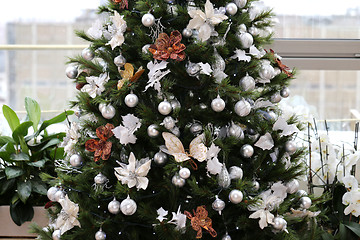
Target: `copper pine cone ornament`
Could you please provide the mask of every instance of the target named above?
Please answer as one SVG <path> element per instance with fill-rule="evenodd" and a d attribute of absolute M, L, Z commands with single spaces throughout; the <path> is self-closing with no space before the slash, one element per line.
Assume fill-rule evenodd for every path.
<path fill-rule="evenodd" d="M 180 32 L 176 30 L 176 31 L 171 32 L 170 37 L 165 33 L 161 33 L 155 42 L 155 44 L 153 44 L 149 47 L 149 51 L 153 54 L 154 59 L 167 61 L 166 60 L 169 58 L 173 59 L 177 61 L 182 61 L 184 60 L 186 56 L 184 51 L 186 48 L 184 44 L 180 43 L 182 39 L 182 36 Z"/>
<path fill-rule="evenodd" d="M 100 140 L 92 139 L 88 140 L 85 144 L 86 151 L 87 150 L 91 152 L 95 152 L 94 155 L 94 161 L 97 162 L 101 158 L 102 160 L 106 160 L 110 157 L 112 145 L 112 143 L 107 141 L 113 134 L 112 130 L 114 127 L 113 125 L 108 123 L 104 126 L 101 126 L 96 129 L 96 134 Z"/>

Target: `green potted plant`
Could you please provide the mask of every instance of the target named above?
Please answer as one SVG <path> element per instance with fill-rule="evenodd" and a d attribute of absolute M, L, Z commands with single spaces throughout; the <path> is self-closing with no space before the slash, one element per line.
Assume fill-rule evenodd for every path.
<path fill-rule="evenodd" d="M 25 106 L 27 114 L 24 122 L 20 122 L 19 117 L 11 108 L 6 105 L 2 107 L 3 114 L 9 125 L 12 132 L 11 136 L 0 136 L 0 205 L 9 205 L 11 218 L 19 226 L 27 221 L 31 221 L 34 215 L 34 211 L 33 206 L 43 206 L 48 200 L 46 196 L 48 187 L 47 183 L 41 180 L 40 175 L 41 172 L 50 173 L 54 173 L 54 160 L 63 158 L 64 153 L 63 149 L 58 147 L 66 133 L 61 132 L 53 134 L 49 134 L 47 129 L 50 125 L 63 122 L 67 116 L 73 113 L 72 111 L 67 111 L 60 114 L 49 120 L 43 121 L 41 125 L 39 124 L 41 119 L 41 112 L 39 104 L 28 96 L 25 100 Z"/>

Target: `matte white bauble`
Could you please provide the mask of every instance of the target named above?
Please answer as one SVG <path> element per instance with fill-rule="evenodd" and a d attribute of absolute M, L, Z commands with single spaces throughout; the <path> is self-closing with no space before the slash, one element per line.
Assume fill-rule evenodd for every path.
<path fill-rule="evenodd" d="M 136 106 L 138 104 L 139 100 L 137 96 L 138 95 L 136 95 L 132 93 L 128 94 L 125 98 L 124 101 L 127 106 L 132 108 Z"/>
<path fill-rule="evenodd" d="M 103 107 L 101 112 L 102 116 L 106 119 L 111 119 L 115 116 L 116 112 L 116 110 L 113 106 L 109 104 L 110 105 L 105 105 L 107 106 Z"/>
<path fill-rule="evenodd" d="M 243 99 L 239 101 L 235 104 L 234 109 L 235 113 L 240 116 L 243 117 L 244 117 L 250 114 L 251 110 L 251 106 L 250 103 Z"/>
<path fill-rule="evenodd" d="M 171 103 L 165 100 L 165 101 L 160 102 L 158 106 L 158 109 L 159 113 L 163 115 L 167 115 L 171 113 L 172 109 Z"/>
<path fill-rule="evenodd" d="M 180 169 L 179 172 L 179 176 L 184 179 L 188 179 L 190 177 L 191 173 L 189 169 L 185 167 L 184 167 Z"/>
<path fill-rule="evenodd" d="M 142 21 L 142 24 L 147 27 L 149 27 L 153 26 L 155 22 L 155 18 L 152 14 L 148 13 L 146 14 L 144 14 L 141 21 Z"/>
<path fill-rule="evenodd" d="M 74 167 L 78 167 L 82 165 L 82 159 L 81 155 L 77 154 L 73 154 L 70 158 L 69 163 L 70 161 L 70 165 Z"/>
<path fill-rule="evenodd" d="M 211 104 L 211 108 L 216 112 L 220 112 L 224 110 L 226 105 L 224 100 L 218 96 L 218 97 L 212 100 Z"/>
<path fill-rule="evenodd" d="M 47 197 L 48 197 L 50 201 L 55 201 L 55 193 L 59 191 L 59 188 L 55 187 L 50 187 L 47 192 Z"/>
<path fill-rule="evenodd" d="M 120 211 L 120 202 L 115 199 L 117 198 L 114 198 L 108 205 L 108 209 L 110 213 L 114 214 L 118 214 Z"/>
<path fill-rule="evenodd" d="M 122 201 L 120 206 L 121 212 L 125 215 L 132 215 L 136 212 L 137 208 L 137 205 L 135 201 L 133 200 L 128 196 L 127 198 Z"/>
<path fill-rule="evenodd" d="M 246 32 L 247 33 L 241 33 L 239 37 L 240 42 L 242 46 L 242 48 L 246 49 L 250 48 L 253 44 L 254 40 L 252 35 L 251 34 Z"/>
<path fill-rule="evenodd" d="M 240 203 L 243 199 L 243 193 L 239 190 L 234 189 L 234 190 L 231 191 L 229 195 L 229 199 L 232 203 L 236 204 Z"/>
<path fill-rule="evenodd" d="M 228 3 L 225 8 L 227 13 L 230 15 L 235 15 L 237 13 L 238 9 L 237 5 L 235 3 L 231 2 L 232 3 Z"/>

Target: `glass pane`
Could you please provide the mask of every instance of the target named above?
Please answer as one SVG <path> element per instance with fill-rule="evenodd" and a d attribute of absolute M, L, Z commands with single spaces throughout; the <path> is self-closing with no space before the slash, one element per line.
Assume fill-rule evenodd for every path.
<path fill-rule="evenodd" d="M 340 2 L 324 0 L 318 0 L 314 1 L 306 0 L 299 1 L 279 0 L 263 0 L 264 3 L 274 9 L 278 20 L 275 30 L 275 37 L 280 38 L 345 38 L 358 39 L 360 35 L 360 1 L 356 0 L 348 0 Z"/>

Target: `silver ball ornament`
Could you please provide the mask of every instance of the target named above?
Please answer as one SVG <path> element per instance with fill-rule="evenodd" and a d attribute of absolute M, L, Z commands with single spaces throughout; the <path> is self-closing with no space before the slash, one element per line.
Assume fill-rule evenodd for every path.
<path fill-rule="evenodd" d="M 227 131 L 227 135 L 230 137 L 234 137 L 241 140 L 244 139 L 244 133 L 242 129 L 239 125 L 232 123 L 230 127 L 229 127 Z"/>
<path fill-rule="evenodd" d="M 183 29 L 182 33 L 183 37 L 188 38 L 190 38 L 191 37 L 193 33 L 191 29 L 186 28 L 184 29 Z"/>
<path fill-rule="evenodd" d="M 167 162 L 168 158 L 166 154 L 165 153 L 160 151 L 161 152 L 157 152 L 154 156 L 154 161 L 156 164 L 160 166 L 165 164 Z"/>
<path fill-rule="evenodd" d="M 254 78 L 248 75 L 244 76 L 239 82 L 239 86 L 241 87 L 243 91 L 250 91 L 255 89 L 255 83 L 256 85 Z"/>
<path fill-rule="evenodd" d="M 139 100 L 137 96 L 138 95 L 136 95 L 132 93 L 128 94 L 125 98 L 124 101 L 127 106 L 132 108 L 136 106 L 138 104 Z"/>
<path fill-rule="evenodd" d="M 159 136 L 160 132 L 156 129 L 159 127 L 155 124 L 151 124 L 147 129 L 147 133 L 149 137 L 155 138 L 155 137 Z"/>
<path fill-rule="evenodd" d="M 179 101 L 175 99 L 172 99 L 170 102 L 171 106 L 173 110 L 177 110 L 181 108 L 181 105 Z"/>
<path fill-rule="evenodd" d="M 118 56 L 114 58 L 114 63 L 117 67 L 121 67 L 125 65 L 126 64 L 126 60 L 125 57 L 124 57 L 121 55 Z"/>
<path fill-rule="evenodd" d="M 180 131 L 179 127 L 173 127 L 175 128 L 171 129 L 171 131 L 175 136 L 179 137 L 180 135 Z"/>
<path fill-rule="evenodd" d="M 128 196 L 127 198 L 122 201 L 120 206 L 121 212 L 125 215 L 130 216 L 128 215 L 132 215 L 136 212 L 137 208 L 137 205 L 135 201 Z"/>
<path fill-rule="evenodd" d="M 294 179 L 286 183 L 287 191 L 287 193 L 292 194 L 296 193 L 299 189 L 299 187 L 300 185 L 298 180 Z"/>
<path fill-rule="evenodd" d="M 235 113 L 239 116 L 244 117 L 250 114 L 251 110 L 251 106 L 250 103 L 243 99 L 242 99 L 235 104 L 234 109 Z"/>
<path fill-rule="evenodd" d="M 254 149 L 251 145 L 247 144 L 246 144 L 242 146 L 240 150 L 240 153 L 242 157 L 246 158 L 250 158 L 252 157 L 254 153 Z"/>
<path fill-rule="evenodd" d="M 117 198 L 114 198 L 108 205 L 108 211 L 113 214 L 118 214 L 120 211 L 120 202 L 115 199 Z"/>
<path fill-rule="evenodd" d="M 231 2 L 232 3 L 228 3 L 225 8 L 227 13 L 230 15 L 235 15 L 237 13 L 238 9 L 237 5 L 235 3 Z"/>
<path fill-rule="evenodd" d="M 281 230 L 286 229 L 287 225 L 287 224 L 286 220 L 281 217 L 275 217 L 273 220 L 273 225 L 272 223 L 273 228 L 277 230 Z"/>
<path fill-rule="evenodd" d="M 82 165 L 82 159 L 81 155 L 77 154 L 73 154 L 70 158 L 69 163 L 70 161 L 70 165 L 74 167 L 78 167 Z"/>
<path fill-rule="evenodd" d="M 281 95 L 278 93 L 276 93 L 272 95 L 270 99 L 271 102 L 274 103 L 279 103 L 282 99 Z"/>
<path fill-rule="evenodd" d="M 166 115 L 170 114 L 172 110 L 172 106 L 171 106 L 170 102 L 169 102 L 165 100 L 165 101 L 160 102 L 158 106 L 158 111 L 161 113 L 159 114 Z"/>
<path fill-rule="evenodd" d="M 246 32 L 247 33 L 241 33 L 239 37 L 240 42 L 242 46 L 242 48 L 246 49 L 250 48 L 253 44 L 254 40 L 252 35 L 251 34 Z"/>
<path fill-rule="evenodd" d="M 185 185 L 186 181 L 186 180 L 182 178 L 178 175 L 174 175 L 172 178 L 172 183 L 177 187 L 183 187 Z"/>
<path fill-rule="evenodd" d="M 229 199 L 232 203 L 236 204 L 240 203 L 243 199 L 243 193 L 239 190 L 233 189 L 235 190 L 232 190 L 229 194 Z"/>
<path fill-rule="evenodd" d="M 258 191 L 260 189 L 260 185 L 258 181 L 253 181 L 252 184 L 252 190 L 254 191 Z"/>
<path fill-rule="evenodd" d="M 58 230 L 55 230 L 52 234 L 52 239 L 55 240 L 60 240 L 61 238 L 61 232 L 58 228 Z"/>
<path fill-rule="evenodd" d="M 242 179 L 243 175 L 243 171 L 240 167 L 236 166 L 232 166 L 231 168 L 230 166 L 229 172 L 230 178 L 233 179 Z"/>
<path fill-rule="evenodd" d="M 84 59 L 90 61 L 95 57 L 95 55 L 93 51 L 89 48 L 84 48 L 86 49 L 83 49 L 81 54 Z"/>
<path fill-rule="evenodd" d="M 290 89 L 288 87 L 284 87 L 280 92 L 281 97 L 285 98 L 289 97 L 290 93 Z"/>
<path fill-rule="evenodd" d="M 193 123 L 190 128 L 190 132 L 194 135 L 197 135 L 201 133 L 203 129 L 202 125 L 198 123 Z"/>
<path fill-rule="evenodd" d="M 214 202 L 212 204 L 212 208 L 216 211 L 218 211 L 221 215 L 221 211 L 225 208 L 225 204 L 226 205 L 224 201 L 218 198 L 218 196 L 216 196 L 216 198 Z"/>
<path fill-rule="evenodd" d="M 221 96 L 218 96 L 218 97 L 212 100 L 211 104 L 211 108 L 216 112 L 220 112 L 224 110 L 226 105 L 224 100 L 219 97 Z"/>
<path fill-rule="evenodd" d="M 231 236 L 227 234 L 223 236 L 222 239 L 223 240 L 230 240 L 233 238 L 229 237 Z"/>
<path fill-rule="evenodd" d="M 296 192 L 296 196 L 299 197 L 307 196 L 307 192 L 304 190 L 301 189 Z"/>
<path fill-rule="evenodd" d="M 66 75 L 69 79 L 76 79 L 76 78 L 78 74 L 78 68 L 75 66 L 71 65 L 67 67 L 65 71 Z"/>
<path fill-rule="evenodd" d="M 235 4 L 240 8 L 242 8 L 246 6 L 247 0 L 235 0 Z"/>
<path fill-rule="evenodd" d="M 55 201 L 55 193 L 59 191 L 59 188 L 55 187 L 50 187 L 47 192 L 47 197 L 48 197 L 50 201 Z"/>
<path fill-rule="evenodd" d="M 275 74 L 274 68 L 269 64 L 263 64 L 260 69 L 259 72 L 259 76 L 261 79 L 265 79 L 269 80 L 273 78 Z"/>
<path fill-rule="evenodd" d="M 116 110 L 113 106 L 109 104 L 110 105 L 105 105 L 107 106 L 103 107 L 101 112 L 102 116 L 106 119 L 111 119 L 115 116 L 116 112 Z"/>
<path fill-rule="evenodd" d="M 179 172 L 179 176 L 184 179 L 188 179 L 191 175 L 191 173 L 189 169 L 185 167 L 184 167 L 180 169 Z"/>
<path fill-rule="evenodd" d="M 96 240 L 105 240 L 106 238 L 106 233 L 100 229 L 100 230 L 96 232 L 95 237 Z"/>
<path fill-rule="evenodd" d="M 58 201 L 62 199 L 65 198 L 65 194 L 66 195 L 64 191 L 60 190 L 59 190 L 54 194 L 54 198 L 56 202 L 60 202 Z"/>
<path fill-rule="evenodd" d="M 291 155 L 295 153 L 297 149 L 297 148 L 296 144 L 292 141 L 287 141 L 285 144 L 285 151 Z"/>
<path fill-rule="evenodd" d="M 300 207 L 304 209 L 309 209 L 311 206 L 312 202 L 310 198 L 306 196 L 302 197 L 301 197 L 299 201 L 300 201 Z"/>
<path fill-rule="evenodd" d="M 144 14 L 141 20 L 143 25 L 146 27 L 150 27 L 154 25 L 155 21 L 155 17 L 152 14 L 148 13 L 146 14 Z"/>
<path fill-rule="evenodd" d="M 103 108 L 107 106 L 108 105 L 104 103 L 100 103 L 98 108 L 101 113 L 103 109 Z"/>
<path fill-rule="evenodd" d="M 200 72 L 201 68 L 199 64 L 195 63 L 190 63 L 189 65 L 188 63 L 186 70 L 188 74 L 188 75 L 193 77 L 198 75 Z"/>
<path fill-rule="evenodd" d="M 100 185 L 101 185 L 105 184 L 107 180 L 108 180 L 106 176 L 101 173 L 98 173 L 94 178 L 94 180 L 95 184 Z"/>
<path fill-rule="evenodd" d="M 173 129 L 175 126 L 176 121 L 170 116 L 168 116 L 164 118 L 163 123 L 164 127 L 169 130 Z"/>

